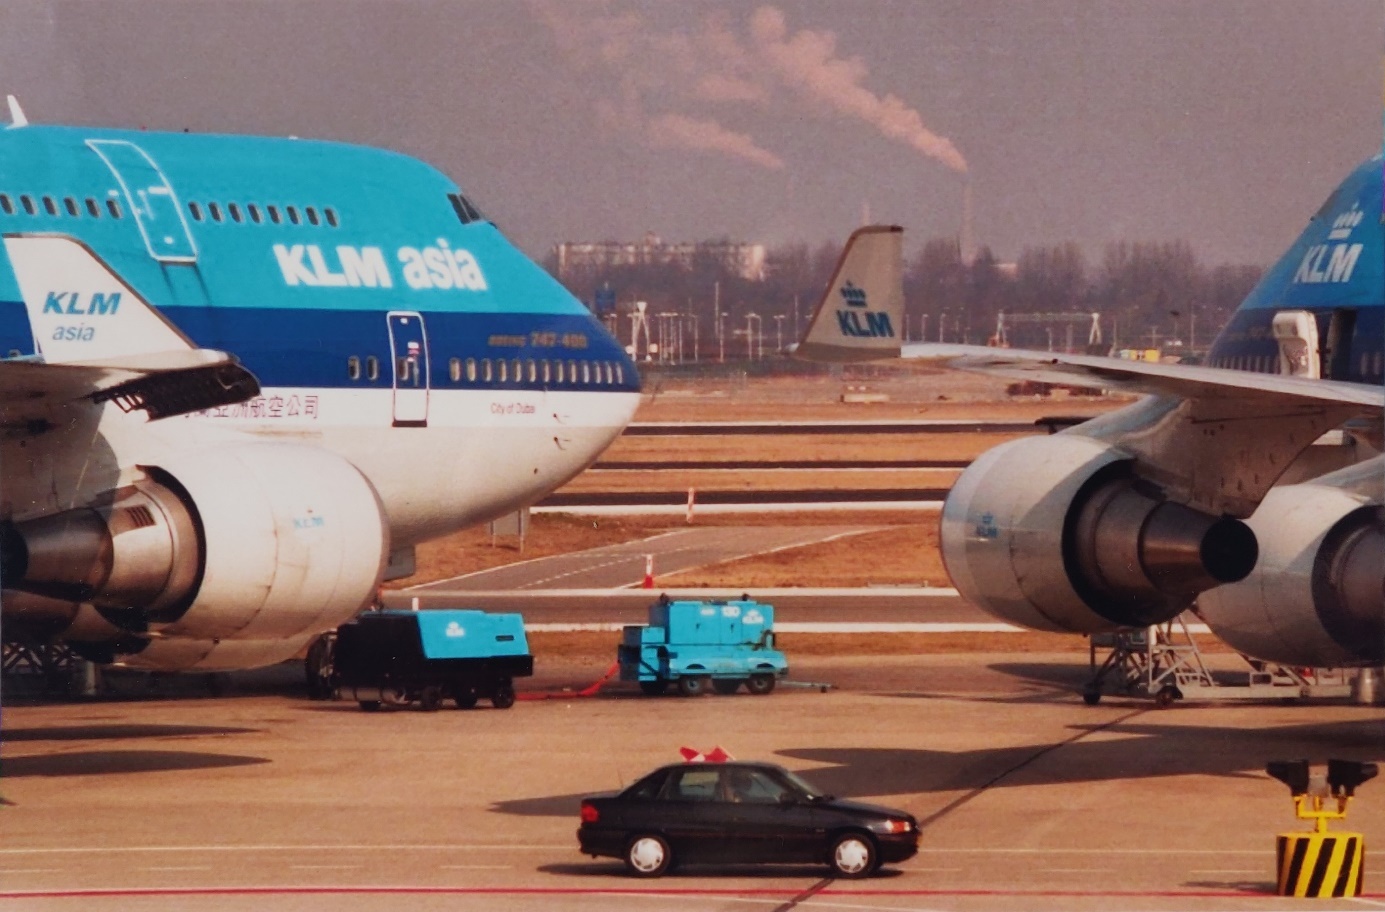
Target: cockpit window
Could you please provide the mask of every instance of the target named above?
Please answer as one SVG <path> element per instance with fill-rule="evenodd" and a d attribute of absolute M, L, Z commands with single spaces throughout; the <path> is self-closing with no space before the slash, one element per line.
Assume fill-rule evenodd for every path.
<path fill-rule="evenodd" d="M 484 221 L 485 217 L 478 210 L 467 198 L 457 193 L 452 193 L 447 195 L 458 217 L 462 224 L 468 224 L 478 221 Z"/>

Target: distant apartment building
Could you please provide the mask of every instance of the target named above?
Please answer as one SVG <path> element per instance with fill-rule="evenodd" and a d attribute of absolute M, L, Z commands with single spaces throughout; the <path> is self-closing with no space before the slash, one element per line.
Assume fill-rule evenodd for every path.
<path fill-rule="evenodd" d="M 622 266 L 675 263 L 690 270 L 699 257 L 714 259 L 725 270 L 750 281 L 762 281 L 765 276 L 765 246 L 758 244 L 747 244 L 720 240 L 678 243 L 665 243 L 657 234 L 647 233 L 640 242 L 605 241 L 601 242 L 561 242 L 555 246 L 559 280 L 565 280 L 580 272 Z"/>

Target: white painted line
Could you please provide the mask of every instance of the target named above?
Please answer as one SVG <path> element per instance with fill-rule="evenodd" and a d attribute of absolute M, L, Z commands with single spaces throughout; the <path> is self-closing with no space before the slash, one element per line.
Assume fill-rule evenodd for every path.
<path fill-rule="evenodd" d="M 58 873 L 64 870 L 59 868 L 31 868 L 29 869 L 0 869 L 0 874 L 6 875 L 17 874 L 35 874 Z"/>
<path fill-rule="evenodd" d="M 697 504 L 696 513 L 701 514 L 834 512 L 897 511 L 939 512 L 942 506 L 942 500 L 932 501 L 891 501 L 867 502 L 702 504 Z M 564 513 L 578 515 L 686 515 L 686 503 L 674 504 L 640 505 L 535 506 L 531 508 L 531 513 Z"/>
<path fill-rule="evenodd" d="M 918 633 L 927 634 L 960 633 L 1000 633 L 1007 634 L 1032 632 L 1016 626 L 1000 623 L 865 622 L 785 622 L 774 624 L 775 633 L 832 634 Z M 526 632 L 558 633 L 575 632 L 620 632 L 625 625 L 617 623 L 555 623 L 525 624 Z"/>

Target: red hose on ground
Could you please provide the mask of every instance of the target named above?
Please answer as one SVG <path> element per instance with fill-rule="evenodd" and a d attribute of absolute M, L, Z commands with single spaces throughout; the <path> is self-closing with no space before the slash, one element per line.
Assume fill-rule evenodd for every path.
<path fill-rule="evenodd" d="M 534 701 L 538 700 L 589 697 L 595 696 L 604 685 L 619 672 L 619 662 L 613 662 L 603 675 L 593 683 L 578 691 L 561 691 L 527 692 L 517 694 L 515 699 Z"/>

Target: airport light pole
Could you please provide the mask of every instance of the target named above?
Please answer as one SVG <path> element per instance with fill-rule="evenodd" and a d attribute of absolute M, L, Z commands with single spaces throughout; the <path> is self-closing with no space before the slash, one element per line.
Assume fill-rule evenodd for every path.
<path fill-rule="evenodd" d="M 776 335 L 776 352 L 782 352 L 784 348 L 782 337 L 782 332 L 783 322 L 786 316 L 785 314 L 779 314 L 772 317 L 775 323 Z"/>
<path fill-rule="evenodd" d="M 752 311 L 746 314 L 747 326 L 746 330 L 748 347 L 748 360 L 757 360 L 756 349 L 757 330 L 761 329 L 762 325 L 760 315 Z M 760 333 L 761 341 L 759 347 L 760 356 L 762 357 L 762 333 Z"/>

